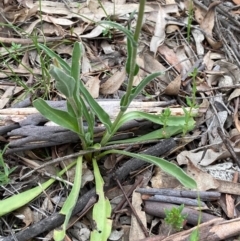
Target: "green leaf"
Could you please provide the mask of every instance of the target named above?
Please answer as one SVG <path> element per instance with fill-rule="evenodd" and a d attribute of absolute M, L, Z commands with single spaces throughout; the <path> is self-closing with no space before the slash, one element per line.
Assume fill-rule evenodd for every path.
<path fill-rule="evenodd" d="M 131 153 L 126 151 L 116 150 L 110 150 L 101 154 L 101 156 L 111 153 L 115 153 L 133 157 L 134 158 L 140 159 L 155 165 L 162 169 L 165 172 L 171 175 L 179 180 L 185 187 L 195 189 L 197 188 L 197 185 L 195 181 L 190 177 L 180 168 L 178 166 L 167 161 L 162 158 L 156 157 L 150 155 L 144 154 L 139 154 Z"/>
<path fill-rule="evenodd" d="M 154 123 L 163 125 L 166 124 L 162 122 L 160 116 L 138 111 L 131 111 L 133 112 L 125 113 L 123 116 L 116 127 L 116 129 L 117 129 L 127 122 L 134 119 L 145 119 L 150 121 Z M 185 116 L 170 116 L 167 122 L 167 126 L 181 126 L 183 127 L 186 123 Z M 188 126 L 188 130 L 192 130 L 194 127 L 195 122 L 191 116 L 189 119 Z"/>
<path fill-rule="evenodd" d="M 59 62 L 60 66 L 64 69 L 66 73 L 70 74 L 71 69 L 68 63 L 65 61 L 57 54 L 46 46 L 40 43 L 38 43 L 38 46 L 43 50 L 44 50 L 49 57 L 54 58 Z"/>
<path fill-rule="evenodd" d="M 75 42 L 72 54 L 72 59 L 71 72 L 71 76 L 76 80 L 74 81 L 79 82 L 80 78 L 81 59 L 82 53 L 82 47 L 81 43 L 77 42 Z"/>
<path fill-rule="evenodd" d="M 112 226 L 112 220 L 110 219 L 111 213 L 111 206 L 109 201 L 104 195 L 104 190 L 103 192 L 104 184 L 102 177 L 100 173 L 96 159 L 93 159 L 93 164 L 94 174 L 95 178 L 96 192 L 98 196 L 98 202 L 94 205 L 93 209 L 93 213 L 92 215 L 94 222 L 95 226 L 93 232 L 92 230 L 90 240 L 93 241 L 101 240 L 102 241 L 106 241 L 110 235 Z"/>
<path fill-rule="evenodd" d="M 66 233 L 67 226 L 71 216 L 73 210 L 77 202 L 80 191 L 81 186 L 82 172 L 82 156 L 79 156 L 77 159 L 76 169 L 74 179 L 74 184 L 70 193 L 70 194 L 64 203 L 64 204 L 60 212 L 62 214 L 65 216 L 65 220 L 63 224 L 60 229 L 61 230 L 54 230 L 54 240 L 56 241 L 60 241 L 64 240 Z"/>
<path fill-rule="evenodd" d="M 90 112 L 92 111 L 88 112 L 88 109 L 82 98 L 80 99 L 81 101 L 81 103 L 83 111 L 83 115 L 86 120 L 86 121 L 88 124 L 88 131 L 90 134 L 92 140 L 94 136 L 94 134 L 95 118 L 94 113 Z"/>
<path fill-rule="evenodd" d="M 117 144 L 134 143 L 144 141 L 154 140 L 168 138 L 172 136 L 176 135 L 183 132 L 183 127 L 181 126 L 167 126 L 169 127 L 162 128 L 141 136 L 140 137 L 136 137 L 134 138 L 121 140 L 113 141 L 108 142 L 107 145 Z"/>
<path fill-rule="evenodd" d="M 0 217 L 13 211 L 29 203 L 30 202 L 39 195 L 52 184 L 55 182 L 55 179 L 51 179 L 47 181 L 41 184 L 41 185 L 18 194 L 12 196 L 4 200 L 1 200 L 0 203 Z M 75 162 L 73 162 L 64 169 L 58 173 L 58 177 L 62 175 L 73 166 L 77 163 Z"/>
<path fill-rule="evenodd" d="M 120 106 L 124 108 L 124 107 L 128 106 L 131 102 L 145 87 L 145 86 L 155 78 L 162 74 L 162 72 L 157 72 L 152 74 L 151 74 L 146 77 L 134 88 L 132 90 L 130 95 L 126 106 L 123 106 L 122 104 L 124 100 L 125 97 L 126 99 L 125 94 L 122 98 L 120 104 Z"/>
<path fill-rule="evenodd" d="M 75 89 L 76 89 L 76 82 L 74 79 L 74 78 L 67 74 L 63 71 L 57 67 L 56 68 L 55 66 L 51 68 L 49 72 L 55 79 L 56 83 L 56 88 L 63 94 L 68 98 L 73 97 Z"/>
<path fill-rule="evenodd" d="M 85 100 L 89 105 L 91 109 L 95 114 L 98 118 L 104 125 L 110 134 L 111 131 L 111 128 L 112 124 L 109 116 L 100 105 L 99 105 L 97 101 L 93 99 L 93 97 L 91 95 L 85 87 L 81 81 L 80 82 L 80 88 L 81 92 L 84 97 Z"/>
<path fill-rule="evenodd" d="M 79 131 L 77 119 L 75 118 L 67 112 L 65 111 L 55 109 L 51 107 L 42 99 L 38 99 L 33 102 L 34 107 L 40 112 L 43 116 L 59 125 L 76 133 L 79 134 Z"/>
<path fill-rule="evenodd" d="M 137 47 L 137 43 L 134 39 L 133 33 L 131 31 L 124 27 L 122 25 L 115 22 L 109 21 L 102 21 L 98 22 L 98 25 L 109 25 L 111 27 L 115 28 L 124 33 L 125 33 L 133 46 Z"/>
<path fill-rule="evenodd" d="M 133 47 L 131 42 L 127 37 L 127 54 L 126 69 L 126 73 L 129 74 L 130 74 L 131 69 L 132 55 L 132 49 Z"/>

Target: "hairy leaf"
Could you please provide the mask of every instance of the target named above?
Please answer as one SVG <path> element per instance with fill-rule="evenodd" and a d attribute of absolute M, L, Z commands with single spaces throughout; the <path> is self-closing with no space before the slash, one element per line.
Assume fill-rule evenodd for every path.
<path fill-rule="evenodd" d="M 73 97 L 74 92 L 76 88 L 76 82 L 74 79 L 74 78 L 67 74 L 63 71 L 57 67 L 55 67 L 55 66 L 51 68 L 49 72 L 55 79 L 56 83 L 56 88 L 63 94 L 68 98 L 71 97 Z"/>
<path fill-rule="evenodd" d="M 76 133 L 79 134 L 79 131 L 77 119 L 75 118 L 71 115 L 68 112 L 52 108 L 42 99 L 38 99 L 33 102 L 34 107 L 40 112 L 43 116 L 59 125 Z"/>

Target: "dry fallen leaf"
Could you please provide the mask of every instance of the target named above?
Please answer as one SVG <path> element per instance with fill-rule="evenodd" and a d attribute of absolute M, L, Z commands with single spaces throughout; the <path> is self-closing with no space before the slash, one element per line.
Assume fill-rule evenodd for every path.
<path fill-rule="evenodd" d="M 217 180 L 215 179 L 209 174 L 205 172 L 204 172 L 198 168 L 190 161 L 188 163 L 187 170 L 187 174 L 191 177 L 196 181 L 197 185 L 199 191 L 205 191 L 211 189 L 215 189 L 219 187 L 219 184 Z"/>
<path fill-rule="evenodd" d="M 30 208 L 26 206 L 23 207 L 19 209 L 15 212 L 15 216 L 20 219 L 25 223 L 25 227 L 23 228 L 27 228 L 33 221 L 33 216 L 32 212 Z"/>
<path fill-rule="evenodd" d="M 150 46 L 150 51 L 154 52 L 154 56 L 155 55 L 159 46 L 163 44 L 165 37 L 165 28 L 167 23 L 166 19 L 167 15 L 164 9 L 160 6 L 159 5 L 159 10 L 157 15 L 157 19 L 155 27 L 154 34 L 151 39 Z"/>
<path fill-rule="evenodd" d="M 232 0 L 236 5 L 240 5 L 240 0 Z"/>
<path fill-rule="evenodd" d="M 94 98 L 98 98 L 99 95 L 100 81 L 97 75 L 96 77 L 90 76 L 86 84 L 85 85 L 85 86 L 89 92 L 92 96 Z"/>
<path fill-rule="evenodd" d="M 101 83 L 100 92 L 103 94 L 112 94 L 117 91 L 125 79 L 126 75 L 125 67 L 124 69 L 123 67 L 120 71 L 116 71 L 107 81 L 102 84 Z"/>
<path fill-rule="evenodd" d="M 167 95 L 177 96 L 179 93 L 180 88 L 181 84 L 181 77 L 179 74 L 173 81 L 169 83 L 169 84 L 166 88 L 164 92 L 165 92 L 166 96 Z"/>
<path fill-rule="evenodd" d="M 131 227 L 129 236 L 129 240 L 133 241 L 137 241 L 143 238 L 145 238 L 145 236 L 142 229 L 139 224 L 135 216 L 135 215 L 132 214 L 131 221 Z M 142 211 L 142 206 L 141 208 L 142 202 L 141 194 L 139 193 L 133 192 L 132 199 L 132 205 L 134 208 L 138 216 L 142 222 L 145 227 L 146 227 L 146 215 L 144 211 Z"/>
<path fill-rule="evenodd" d="M 215 10 L 216 6 L 220 4 L 221 3 L 220 1 L 216 1 L 216 2 L 211 3 L 208 9 L 207 13 L 203 19 L 203 20 L 200 25 L 200 28 L 204 30 L 207 33 L 206 38 L 208 42 L 214 50 L 215 49 L 219 49 L 221 46 L 222 48 L 222 43 L 220 42 L 215 41 L 213 38 L 212 33 L 214 25 L 215 15 Z"/>
<path fill-rule="evenodd" d="M 178 57 L 174 51 L 165 45 L 161 45 L 163 46 L 158 47 L 158 52 L 166 58 L 166 59 L 169 63 L 169 64 L 173 65 L 178 72 L 181 73 L 182 68 L 179 62 L 180 62 L 178 58 Z"/>

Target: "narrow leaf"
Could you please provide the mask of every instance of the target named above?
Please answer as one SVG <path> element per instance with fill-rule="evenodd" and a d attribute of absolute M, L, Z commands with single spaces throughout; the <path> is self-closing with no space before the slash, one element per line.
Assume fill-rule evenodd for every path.
<path fill-rule="evenodd" d="M 70 71 L 71 69 L 68 63 L 65 61 L 57 54 L 46 46 L 40 43 L 38 43 L 38 46 L 43 50 L 44 50 L 49 57 L 54 58 L 58 61 L 60 65 L 66 72 L 67 74 L 68 72 L 70 75 Z"/>
<path fill-rule="evenodd" d="M 137 43 L 134 39 L 134 37 L 131 31 L 124 27 L 122 25 L 115 22 L 109 21 L 101 21 L 97 23 L 99 24 L 97 25 L 109 25 L 109 26 L 117 29 L 122 32 L 126 34 L 131 43 L 134 47 L 137 47 Z"/>
<path fill-rule="evenodd" d="M 71 76 L 76 80 L 74 81 L 79 82 L 80 78 L 80 74 L 81 60 L 80 62 L 82 53 L 82 47 L 81 43 L 77 42 L 75 42 L 72 55 L 72 59 L 71 72 Z"/>
<path fill-rule="evenodd" d="M 64 240 L 66 233 L 67 226 L 71 216 L 73 210 L 77 202 L 80 191 L 81 186 L 82 172 L 82 156 L 77 157 L 77 161 L 74 179 L 74 184 L 70 193 L 70 194 L 66 200 L 60 212 L 62 214 L 65 216 L 65 220 L 63 224 L 60 229 L 61 230 L 54 230 L 54 240 L 56 241 L 60 241 Z"/>
<path fill-rule="evenodd" d="M 100 173 L 96 159 L 93 159 L 93 165 L 95 181 L 96 188 L 96 192 L 98 195 L 98 202 L 94 205 L 93 212 L 93 218 L 95 225 L 94 229 L 91 233 L 90 241 L 95 241 L 99 240 L 103 241 L 106 241 L 108 238 L 111 232 L 112 224 L 112 220 L 110 219 L 111 213 L 111 206 L 109 201 L 104 195 L 104 190 L 103 192 L 104 184 L 102 177 Z"/>
<path fill-rule="evenodd" d="M 41 184 L 41 185 L 18 194 L 12 196 L 6 199 L 0 201 L 0 217 L 13 211 L 29 203 L 30 202 L 39 195 L 53 183 L 57 180 L 54 179 L 51 179 L 47 181 Z M 72 162 L 71 164 L 61 171 L 60 171 L 58 175 L 60 176 L 62 175 L 73 166 L 77 163 L 76 162 Z"/>
<path fill-rule="evenodd" d="M 126 151 L 116 150 L 110 150 L 103 153 L 105 155 L 111 153 L 115 153 L 133 157 L 134 158 L 140 159 L 155 165 L 162 169 L 165 172 L 171 175 L 180 181 L 184 186 L 189 188 L 196 189 L 197 187 L 197 185 L 195 181 L 190 177 L 180 168 L 178 166 L 167 161 L 162 158 L 156 157 L 150 155 L 144 154 L 139 154 L 131 153 Z"/>
<path fill-rule="evenodd" d="M 160 115 L 153 115 L 148 113 L 137 111 L 131 111 L 133 112 L 125 113 L 123 116 L 116 127 L 116 130 L 120 127 L 125 123 L 131 120 L 136 119 L 145 119 L 150 121 L 154 123 L 163 125 L 164 124 L 161 120 L 159 116 Z M 171 116 L 168 118 L 167 125 L 168 126 L 181 126 L 183 127 L 186 123 L 185 116 Z M 194 122 L 193 118 L 189 118 L 188 127 L 188 131 L 192 130 L 194 128 L 195 120 Z"/>
<path fill-rule="evenodd" d="M 172 136 L 176 135 L 183 132 L 183 127 L 181 126 L 167 126 L 169 127 L 162 128 L 141 136 L 140 137 L 136 137 L 134 138 L 121 140 L 113 141 L 108 142 L 107 145 L 117 144 L 134 143 L 144 141 L 154 140 L 168 138 Z"/>
<path fill-rule="evenodd" d="M 145 87 L 148 83 L 149 83 L 155 78 L 162 74 L 162 72 L 157 72 L 152 74 L 151 74 L 144 78 L 139 84 L 139 85 L 132 89 L 131 93 L 129 97 L 129 99 L 127 103 L 127 107 L 131 102 Z M 121 107 L 125 107 L 126 106 L 122 106 L 123 100 L 125 97 L 125 95 L 124 95 L 121 100 L 121 104 L 120 102 Z"/>
<path fill-rule="evenodd" d="M 70 115 L 68 112 L 52 108 L 42 99 L 38 99 L 33 102 L 34 107 L 45 117 L 50 120 L 61 126 L 74 132 L 79 134 L 79 131 L 77 119 Z"/>
<path fill-rule="evenodd" d="M 127 57 L 126 66 L 126 70 L 127 74 L 130 74 L 131 68 L 131 64 L 132 60 L 131 62 L 132 55 L 132 51 L 133 47 L 131 42 L 130 39 L 127 38 Z"/>
<path fill-rule="evenodd" d="M 89 105 L 91 109 L 95 114 L 98 118 L 104 125 L 110 134 L 111 131 L 111 128 L 112 124 L 109 116 L 99 104 L 95 101 L 91 95 L 85 87 L 82 82 L 81 80 L 80 82 L 80 88 L 81 92 L 83 95 L 85 100 Z"/>

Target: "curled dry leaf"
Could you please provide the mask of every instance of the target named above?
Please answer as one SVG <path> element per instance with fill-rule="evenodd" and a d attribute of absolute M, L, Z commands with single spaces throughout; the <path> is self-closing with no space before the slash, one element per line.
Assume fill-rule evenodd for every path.
<path fill-rule="evenodd" d="M 215 49 L 220 49 L 218 48 L 222 47 L 222 43 L 220 42 L 215 41 L 213 38 L 212 33 L 214 25 L 215 14 L 215 10 L 216 6 L 220 4 L 221 2 L 219 1 L 215 1 L 217 2 L 214 2 L 210 5 L 208 10 L 207 13 L 203 19 L 203 20 L 200 25 L 201 29 L 202 29 L 207 33 L 206 38 L 208 42 L 214 50 Z"/>
<path fill-rule="evenodd" d="M 202 32 L 201 31 L 197 29 L 193 29 L 192 31 L 191 29 L 191 32 L 194 38 L 196 44 L 196 48 L 197 54 L 201 56 L 204 55 L 204 49 L 202 43 L 203 39 L 204 41 L 204 36 Z"/>
<path fill-rule="evenodd" d="M 176 48 L 176 53 L 177 57 L 180 62 L 179 64 L 181 65 L 181 75 L 182 77 L 186 75 L 192 67 L 192 65 L 189 59 L 186 54 L 185 47 L 184 45 L 180 46 Z"/>
<path fill-rule="evenodd" d="M 190 160 L 188 163 L 187 170 L 187 174 L 192 177 L 196 181 L 197 185 L 199 191 L 205 191 L 211 189 L 217 189 L 219 186 L 219 184 L 217 180 L 215 179 L 209 174 L 196 167 Z"/>
<path fill-rule="evenodd" d="M 181 84 L 181 77 L 179 74 L 173 81 L 169 83 L 164 92 L 166 93 L 164 94 L 175 96 L 177 96 L 179 93 L 180 88 Z"/>
<path fill-rule="evenodd" d="M 201 8 L 197 5 L 196 4 L 194 5 L 195 11 L 194 10 L 195 18 L 194 18 L 197 22 L 197 23 L 201 24 L 203 20 L 205 15 L 206 15 L 206 11 L 202 8 Z"/>
<path fill-rule="evenodd" d="M 240 5 L 240 0 L 232 0 L 236 5 Z"/>
<path fill-rule="evenodd" d="M 178 58 L 178 57 L 174 51 L 165 45 L 161 45 L 163 46 L 158 47 L 158 52 L 164 56 L 165 58 L 169 63 L 169 64 L 173 65 L 178 72 L 181 73 L 182 68 L 180 64 L 178 63 L 180 62 Z"/>
<path fill-rule="evenodd" d="M 166 19 L 168 15 L 168 13 L 174 13 L 178 12 L 178 8 L 176 4 L 168 4 L 170 5 L 160 6 L 159 4 L 159 9 L 156 18 L 156 23 L 153 37 L 151 38 L 150 47 L 150 51 L 154 52 L 154 56 L 156 54 L 158 47 L 162 45 L 165 39 L 166 33 L 165 35 L 165 30 L 167 23 Z"/>
<path fill-rule="evenodd" d="M 155 27 L 154 34 L 151 39 L 150 46 L 150 51 L 154 52 L 154 54 L 156 54 L 158 47 L 163 44 L 165 37 L 165 28 L 167 23 L 166 19 L 167 15 L 163 8 L 160 6 L 159 5 L 159 10 L 158 12 L 157 19 Z"/>
<path fill-rule="evenodd" d="M 19 209 L 15 212 L 15 216 L 20 219 L 25 223 L 25 227 L 23 228 L 27 228 L 33 221 L 33 216 L 32 212 L 30 208 L 26 206 L 23 207 Z"/>
<path fill-rule="evenodd" d="M 203 59 L 203 63 L 205 64 L 207 70 L 212 70 L 213 66 L 214 66 L 214 62 L 211 58 L 211 51 L 208 51 L 207 54 L 206 53 Z"/>
<path fill-rule="evenodd" d="M 236 127 L 239 132 L 240 132 L 240 123 L 238 117 L 238 112 L 237 112 L 235 113 L 234 114 L 234 122 Z"/>
<path fill-rule="evenodd" d="M 234 90 L 231 94 L 228 99 L 228 101 L 232 101 L 231 100 L 240 96 L 240 88 L 238 88 Z"/>
<path fill-rule="evenodd" d="M 125 79 L 126 73 L 125 68 L 123 68 L 119 71 L 116 71 L 107 81 L 102 84 L 101 83 L 100 92 L 103 94 L 112 94 L 117 91 Z"/>

